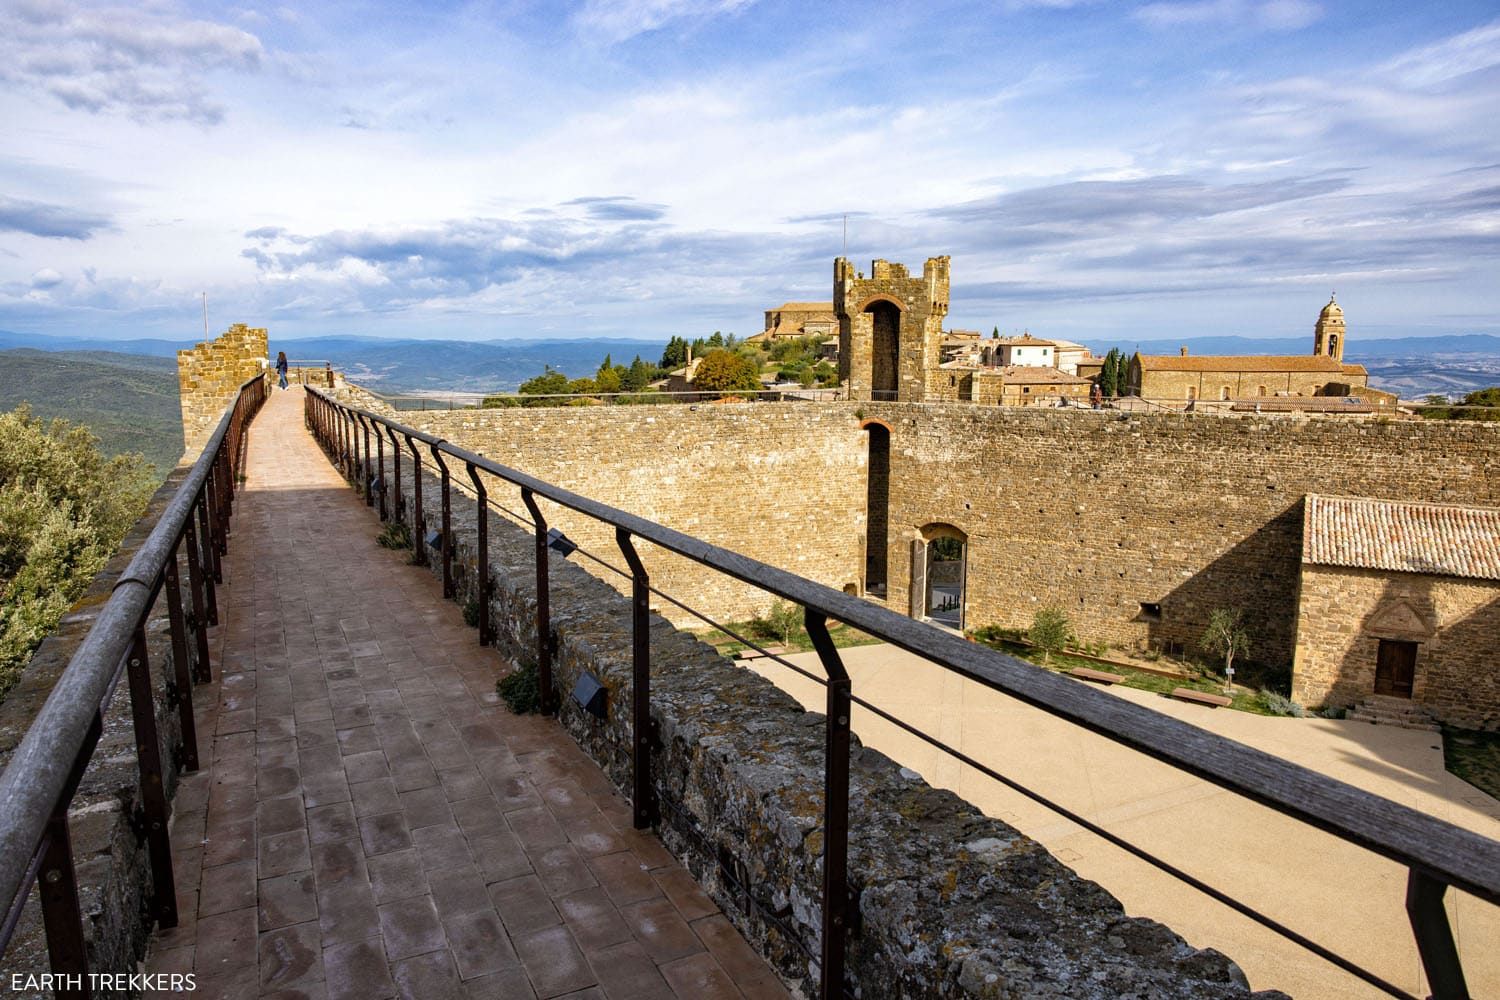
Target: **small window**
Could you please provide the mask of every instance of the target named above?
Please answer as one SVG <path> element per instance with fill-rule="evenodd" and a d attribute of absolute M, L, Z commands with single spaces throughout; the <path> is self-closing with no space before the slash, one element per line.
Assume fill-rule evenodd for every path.
<path fill-rule="evenodd" d="M 1258 388 L 1258 396 L 1267 396 L 1267 387 L 1264 385 L 1260 385 Z"/>
<path fill-rule="evenodd" d="M 1230 399 L 1231 389 L 1229 386 L 1221 386 L 1221 392 L 1220 399 L 1226 401 Z"/>
<path fill-rule="evenodd" d="M 1162 621 L 1161 603 L 1147 602 L 1140 602 L 1140 617 L 1145 620 L 1150 621 Z"/>
<path fill-rule="evenodd" d="M 1192 386 L 1188 386 L 1186 390 L 1186 399 L 1190 401 L 1195 400 L 1197 395 L 1196 387 Z"/>

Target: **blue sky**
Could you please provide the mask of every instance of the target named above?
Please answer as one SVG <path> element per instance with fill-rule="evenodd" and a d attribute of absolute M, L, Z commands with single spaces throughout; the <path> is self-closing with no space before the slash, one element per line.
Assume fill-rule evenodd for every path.
<path fill-rule="evenodd" d="M 1321 3 L 1310 0 L 1161 0 L 1139 3 L 1027 0 L 879 5 L 730 0 L 295 5 L 152 2 L 130 6 L 0 0 L 0 328 L 35 333 L 192 338 L 201 335 L 201 291 L 215 331 L 237 320 L 270 327 L 274 335 L 362 334 L 464 338 L 699 335 L 716 330 L 756 333 L 764 309 L 785 300 L 828 298 L 845 213 L 855 262 L 953 255 L 952 326 L 1118 341 L 1199 334 L 1306 335 L 1332 288 L 1346 309 L 1352 338 L 1500 331 L 1500 12 L 1493 3 Z"/>

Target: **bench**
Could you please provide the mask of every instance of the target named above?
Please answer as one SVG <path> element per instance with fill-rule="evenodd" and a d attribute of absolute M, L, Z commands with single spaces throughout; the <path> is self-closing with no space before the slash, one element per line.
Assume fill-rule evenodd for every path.
<path fill-rule="evenodd" d="M 1123 675 L 1085 667 L 1076 667 L 1069 671 L 1069 675 L 1085 680 L 1111 685 L 1121 683 L 1127 678 Z"/>
<path fill-rule="evenodd" d="M 1184 701 L 1202 704 L 1212 707 L 1226 707 L 1232 705 L 1231 697 L 1186 688 L 1178 687 L 1171 692 L 1171 697 Z"/>
<path fill-rule="evenodd" d="M 738 661 L 747 661 L 762 658 L 766 655 L 784 655 L 787 651 L 784 647 L 777 645 L 767 645 L 763 654 L 759 649 L 747 648 L 737 651 L 734 658 Z"/>

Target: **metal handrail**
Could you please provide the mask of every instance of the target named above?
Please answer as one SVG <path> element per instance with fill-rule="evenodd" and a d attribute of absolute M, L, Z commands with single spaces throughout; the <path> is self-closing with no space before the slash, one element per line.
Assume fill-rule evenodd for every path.
<path fill-rule="evenodd" d="M 32 884 L 41 872 L 43 914 L 54 972 L 84 973 L 84 946 L 67 825 L 67 809 L 101 736 L 104 717 L 122 673 L 128 675 L 154 888 L 151 911 L 162 927 L 176 925 L 166 805 L 144 626 L 159 593 L 167 592 L 177 705 L 183 730 L 182 759 L 187 770 L 197 769 L 197 742 L 193 724 L 191 684 L 209 679 L 207 628 L 217 620 L 212 587 L 223 578 L 218 556 L 225 550 L 233 498 L 243 459 L 244 430 L 265 398 L 265 381 L 259 374 L 243 384 L 149 534 L 114 585 L 112 593 L 62 673 L 0 777 L 0 903 L 8 907 L 0 931 L 0 952 L 4 952 Z M 184 609 L 178 574 L 178 553 L 186 545 L 191 612 Z M 196 631 L 196 663 L 189 652 L 189 629 Z"/>
<path fill-rule="evenodd" d="M 1083 685 L 858 598 L 553 485 L 381 415 L 342 403 L 315 389 L 308 392 L 309 421 L 326 443 L 334 443 L 356 419 L 367 420 L 520 488 L 535 521 L 539 551 L 546 526 L 534 505 L 538 496 L 615 527 L 622 540 L 641 539 L 803 607 L 808 629 L 829 677 L 830 781 L 837 766 L 837 729 L 847 730 L 849 695 L 838 653 L 826 639 L 825 621 L 838 620 L 963 676 L 1400 864 L 1409 869 L 1407 905 L 1423 963 L 1437 999 L 1468 997 L 1442 898 L 1449 885 L 1500 906 L 1500 843 L 1309 769 Z M 825 913 L 825 997 L 841 963 L 830 962 L 828 935 L 843 935 Z M 538 628 L 539 659 L 549 650 L 544 614 Z M 846 894 L 831 892 L 825 881 L 825 907 L 842 905 Z M 842 847 L 831 824 L 826 849 L 836 852 Z M 644 571 L 632 563 L 633 576 L 643 582 Z M 542 673 L 543 688 L 550 686 L 550 675 Z"/>

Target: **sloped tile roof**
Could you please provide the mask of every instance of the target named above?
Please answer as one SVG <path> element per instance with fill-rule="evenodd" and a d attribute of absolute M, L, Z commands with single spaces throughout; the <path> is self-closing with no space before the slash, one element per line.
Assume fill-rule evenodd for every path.
<path fill-rule="evenodd" d="M 822 302 L 787 302 L 767 311 L 774 312 L 817 312 L 833 314 L 834 308 L 832 301 Z"/>
<path fill-rule="evenodd" d="M 1404 502 L 1308 494 L 1304 519 L 1303 561 L 1314 564 L 1412 572 L 1500 581 L 1500 509 L 1426 503 Z"/>
<path fill-rule="evenodd" d="M 1140 355 L 1142 370 L 1155 371 L 1273 372 L 1325 372 L 1333 374 L 1363 374 L 1362 366 L 1344 365 L 1330 357 L 1313 355 L 1303 356 L 1276 356 L 1262 355 L 1240 356 L 1220 356 Z"/>

